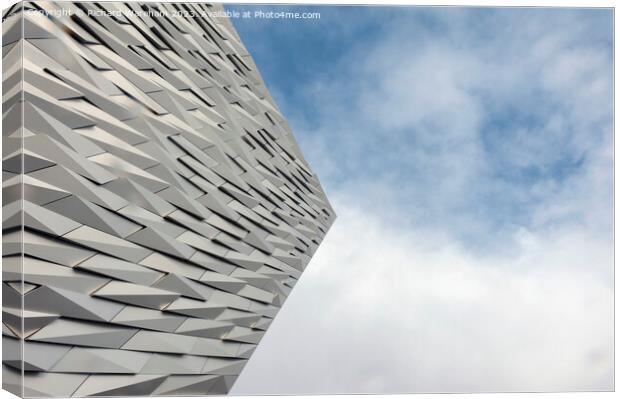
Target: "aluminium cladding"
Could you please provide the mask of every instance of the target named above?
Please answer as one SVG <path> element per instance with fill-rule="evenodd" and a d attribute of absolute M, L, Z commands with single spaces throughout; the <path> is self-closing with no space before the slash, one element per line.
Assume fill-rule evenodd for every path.
<path fill-rule="evenodd" d="M 223 7 L 196 3 L 89 3 L 22 2 L 3 12 L 3 388 L 22 396 L 202 395 L 227 393 L 324 237 L 336 217 L 318 181 L 301 154 L 289 128 L 266 89 L 256 67 L 229 20 L 211 16 Z"/>

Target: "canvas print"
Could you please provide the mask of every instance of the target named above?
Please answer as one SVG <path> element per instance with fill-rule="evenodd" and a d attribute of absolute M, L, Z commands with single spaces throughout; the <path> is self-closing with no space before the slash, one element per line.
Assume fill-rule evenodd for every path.
<path fill-rule="evenodd" d="M 2 389 L 21 397 L 261 395 L 614 391 L 613 56 L 613 8 L 558 8 L 228 4 L 193 2 L 75 2 L 25 1 L 6 6 L 2 15 L 2 164 L 3 178 Z"/>

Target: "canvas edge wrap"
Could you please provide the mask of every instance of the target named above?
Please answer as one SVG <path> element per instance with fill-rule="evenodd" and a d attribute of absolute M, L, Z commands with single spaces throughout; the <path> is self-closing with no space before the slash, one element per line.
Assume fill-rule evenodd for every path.
<path fill-rule="evenodd" d="M 3 54 L 2 62 L 3 120 L 2 144 L 3 154 L 3 208 L 11 202 L 17 209 L 18 226 L 8 220 L 3 210 L 3 251 L 5 246 L 4 231 L 13 231 L 19 238 L 16 244 L 21 247 L 19 252 L 23 253 L 23 183 L 23 40 L 23 17 L 21 10 L 23 2 L 18 2 L 2 10 L 2 22 L 3 34 L 2 38 Z M 3 322 L 3 342 L 2 389 L 24 398 L 23 369 L 23 340 L 19 339 L 10 340 L 6 336 L 23 337 L 24 322 L 23 315 L 23 297 L 17 290 L 9 289 L 3 278 L 2 296 Z M 12 330 L 4 324 L 5 317 L 12 317 L 18 319 Z M 23 277 L 13 283 L 23 292 Z M 6 367 L 5 362 L 10 362 L 14 368 Z M 23 276 L 23 262 L 20 262 L 20 267 Z"/>

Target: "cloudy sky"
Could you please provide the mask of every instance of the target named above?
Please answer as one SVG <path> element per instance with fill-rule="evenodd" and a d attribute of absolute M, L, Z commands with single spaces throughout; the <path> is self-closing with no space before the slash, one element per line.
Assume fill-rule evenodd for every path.
<path fill-rule="evenodd" d="M 321 12 L 320 21 L 239 19 L 233 21 L 334 206 L 339 217 L 233 389 L 232 394 L 443 392 L 606 390 L 613 388 L 613 247 L 612 194 L 613 130 L 612 85 L 613 72 L 612 11 L 603 9 L 522 9 L 331 7 L 282 6 L 276 10 Z M 274 7 L 242 5 L 228 9 L 268 11 Z"/>

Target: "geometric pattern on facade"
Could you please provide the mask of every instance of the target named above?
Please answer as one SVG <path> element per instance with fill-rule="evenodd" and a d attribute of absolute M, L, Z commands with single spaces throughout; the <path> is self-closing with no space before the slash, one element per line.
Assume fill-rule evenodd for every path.
<path fill-rule="evenodd" d="M 23 2 L 3 12 L 3 388 L 22 396 L 206 395 L 227 393 L 334 221 L 334 213 L 318 181 L 304 159 L 287 124 L 267 90 L 254 63 L 229 20 L 216 14 L 223 7 L 205 4 Z"/>

